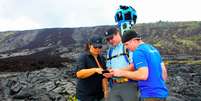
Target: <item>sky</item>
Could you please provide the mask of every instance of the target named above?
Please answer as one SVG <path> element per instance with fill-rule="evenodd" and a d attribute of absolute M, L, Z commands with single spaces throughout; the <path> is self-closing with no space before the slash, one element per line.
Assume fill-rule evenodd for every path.
<path fill-rule="evenodd" d="M 97 26 L 104 25 L 115 25 L 114 14 L 115 16 L 116 11 L 120 5 L 129 5 L 136 9 L 138 18 L 137 19 L 137 23 L 147 23 L 161 21 L 201 21 L 201 6 L 200 7 L 201 1 L 199 0 L 0 0 L 0 31 L 19 30 L 39 29 L 44 28 L 54 28 L 81 27 Z"/>

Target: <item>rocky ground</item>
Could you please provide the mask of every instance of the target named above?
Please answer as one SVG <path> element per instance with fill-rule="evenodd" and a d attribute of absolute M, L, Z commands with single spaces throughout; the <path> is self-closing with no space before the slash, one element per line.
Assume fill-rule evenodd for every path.
<path fill-rule="evenodd" d="M 170 95 L 169 100 L 170 101 L 201 101 L 201 69 L 201 65 L 197 65 L 179 64 L 172 64 L 168 66 L 168 73 L 169 79 L 168 77 L 167 83 L 169 90 Z"/>
<path fill-rule="evenodd" d="M 7 73 L 1 73 L 0 78 L 0 100 L 3 101 L 68 101 L 66 100 L 71 98 L 70 97 L 75 95 L 75 87 L 76 83 L 75 79 L 68 75 L 73 75 L 71 74 L 66 74 L 68 73 L 66 69 L 62 68 L 45 68 L 43 69 L 30 72 Z"/>
<path fill-rule="evenodd" d="M 54 67 L 50 68 L 45 68 L 41 67 L 36 69 L 32 69 L 35 67 L 29 68 L 22 68 L 17 72 L 12 71 L 10 68 L 4 68 L 0 67 L 5 71 L 0 73 L 0 100 L 3 101 L 67 101 L 75 95 L 76 85 L 76 80 L 74 77 L 72 65 L 67 63 L 64 65 L 55 65 L 55 69 Z M 170 95 L 167 100 L 170 101 L 201 101 L 201 65 L 200 63 L 196 64 L 191 64 L 180 62 L 172 62 L 167 65 L 168 70 L 168 74 L 169 78 L 166 82 L 169 89 L 169 93 Z M 17 71 L 17 68 L 13 69 Z"/>

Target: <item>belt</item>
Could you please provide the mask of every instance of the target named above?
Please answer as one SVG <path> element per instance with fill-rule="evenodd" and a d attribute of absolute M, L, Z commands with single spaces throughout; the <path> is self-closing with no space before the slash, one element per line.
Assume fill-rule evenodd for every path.
<path fill-rule="evenodd" d="M 128 78 L 115 78 L 111 80 L 114 82 L 112 83 L 119 83 L 117 84 L 123 83 L 127 83 L 129 81 Z"/>

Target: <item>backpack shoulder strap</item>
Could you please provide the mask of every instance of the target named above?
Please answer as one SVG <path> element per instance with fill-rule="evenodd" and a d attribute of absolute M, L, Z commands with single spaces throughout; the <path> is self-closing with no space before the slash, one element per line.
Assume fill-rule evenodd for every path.
<path fill-rule="evenodd" d="M 112 58 L 112 56 L 113 48 L 109 48 L 108 56 L 107 60 L 111 60 Z"/>
<path fill-rule="evenodd" d="M 130 61 L 128 60 L 130 60 L 129 55 L 129 50 L 126 48 L 125 47 L 123 44 L 123 54 L 125 54 L 124 57 L 128 64 L 129 63 L 130 65 Z"/>

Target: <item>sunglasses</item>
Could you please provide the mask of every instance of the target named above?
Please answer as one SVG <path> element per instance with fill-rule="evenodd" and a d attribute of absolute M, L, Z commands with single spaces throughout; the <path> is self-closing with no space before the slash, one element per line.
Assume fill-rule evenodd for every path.
<path fill-rule="evenodd" d="M 103 47 L 101 46 L 94 46 L 92 47 L 101 49 Z"/>
<path fill-rule="evenodd" d="M 109 41 L 113 39 L 113 36 L 110 37 L 105 40 Z"/>

